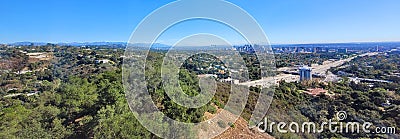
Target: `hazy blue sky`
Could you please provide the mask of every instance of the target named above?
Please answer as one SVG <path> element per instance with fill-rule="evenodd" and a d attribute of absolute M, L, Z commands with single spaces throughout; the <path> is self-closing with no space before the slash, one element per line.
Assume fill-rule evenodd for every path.
<path fill-rule="evenodd" d="M 260 24 L 269 38 L 271 43 L 299 43 L 342 42 L 379 41 L 400 41 L 400 0 L 273 0 L 231 0 L 231 2 L 239 6 L 251 14 Z M 0 3 L 0 43 L 7 43 L 24 41 L 47 42 L 82 42 L 105 41 L 128 41 L 130 35 L 140 21 L 154 10 L 172 1 L 169 0 L 58 0 L 2 0 Z M 187 23 L 172 29 L 169 34 L 160 38 L 159 42 L 167 43 L 173 43 L 187 34 L 194 33 L 199 31 L 204 32 L 211 30 L 215 32 L 221 32 L 229 35 L 230 31 L 224 28 L 217 27 L 220 25 L 205 24 L 200 21 L 194 21 L 191 23 Z M 231 35 L 230 40 L 235 41 L 235 35 Z M 196 26 L 195 30 L 192 26 Z"/>

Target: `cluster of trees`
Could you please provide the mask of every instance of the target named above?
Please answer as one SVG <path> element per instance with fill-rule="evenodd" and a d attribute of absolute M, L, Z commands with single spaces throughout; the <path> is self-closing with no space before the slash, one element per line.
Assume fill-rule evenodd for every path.
<path fill-rule="evenodd" d="M 102 138 L 149 138 L 154 136 L 140 125 L 131 112 L 127 104 L 123 90 L 121 80 L 121 76 L 120 71 L 110 71 L 89 78 L 69 77 L 65 82 L 45 82 L 46 86 L 42 87 L 43 93 L 36 96 L 21 96 L 13 98 L 2 98 L 0 101 L 0 138 L 87 138 L 91 137 Z"/>
<path fill-rule="evenodd" d="M 71 47 L 55 47 L 53 51 L 55 57 L 52 64 L 54 68 L 53 69 L 53 74 L 58 77 L 62 78 L 66 78 L 70 75 L 76 75 L 78 74 L 82 76 L 89 76 L 94 73 L 95 74 L 101 73 L 105 71 L 115 70 L 122 65 L 122 61 L 123 49 L 102 49 L 94 47 L 85 48 Z M 96 60 L 100 60 L 105 59 L 112 61 L 109 63 L 96 63 Z"/>
<path fill-rule="evenodd" d="M 293 54 L 287 53 L 281 53 L 279 54 L 275 54 L 276 64 L 277 68 L 285 67 L 289 67 L 299 65 L 307 65 L 311 66 L 311 64 L 318 64 L 322 65 L 324 61 L 326 61 L 330 59 L 340 59 L 349 57 L 354 54 L 350 53 L 346 54 L 334 53 L 297 53 Z"/>
<path fill-rule="evenodd" d="M 399 132 L 400 102 L 399 100 L 400 94 L 398 93 L 388 91 L 384 88 L 376 88 L 365 91 L 366 90 L 360 90 L 353 84 L 348 81 L 337 83 L 316 83 L 312 84 L 292 83 L 288 83 L 281 81 L 275 92 L 274 99 L 267 115 L 269 121 L 297 122 L 300 123 L 309 121 L 319 123 L 326 122 L 330 119 L 335 120 L 338 111 L 343 111 L 347 112 L 347 118 L 343 122 L 358 122 L 362 123 L 366 121 L 374 123 L 370 130 L 372 130 L 377 127 L 395 127 Z M 276 131 L 268 132 L 275 137 L 279 137 L 286 138 L 290 137 L 317 138 L 339 138 L 343 137 L 352 138 L 366 137 L 371 138 L 399 138 L 398 134 L 378 134 L 356 133 L 345 132 L 341 133 L 331 133 L 326 126 L 324 132 L 319 134 L 297 133 L 287 133 L 283 134 Z M 302 93 L 307 88 L 313 88 L 316 87 L 323 88 L 336 95 L 333 97 L 322 95 L 315 97 Z M 390 105 L 381 105 L 390 99 Z"/>
<path fill-rule="evenodd" d="M 400 65 L 399 61 L 400 57 L 400 55 L 396 54 L 391 54 L 385 55 L 379 54 L 381 55 L 377 55 L 368 57 L 358 57 L 354 60 L 346 63 L 348 66 L 344 68 L 337 68 L 332 71 L 335 73 L 341 71 L 352 74 L 357 77 L 364 78 L 377 79 L 390 80 L 395 82 L 398 83 L 400 82 L 400 78 L 397 74 L 396 76 L 395 73 L 399 74 Z"/>
<path fill-rule="evenodd" d="M 182 66 L 184 68 L 194 72 L 197 74 L 216 74 L 218 73 L 218 69 L 215 69 L 213 68 L 217 65 L 224 66 L 224 63 L 220 61 L 220 60 L 213 56 L 208 54 L 203 53 L 201 54 L 197 54 L 188 58 Z"/>
<path fill-rule="evenodd" d="M 27 62 L 29 58 L 23 53 L 18 50 L 6 48 L 2 47 L 4 48 L 0 48 L 0 69 L 0 73 L 4 73 L 3 70 L 5 70 L 13 72 L 21 70 L 29 64 Z"/>
<path fill-rule="evenodd" d="M 206 105 L 199 108 L 188 108 L 180 105 L 172 101 L 170 97 L 166 93 L 162 82 L 161 75 L 161 67 L 163 60 L 163 53 L 155 52 L 150 52 L 147 57 L 146 72 L 146 77 L 147 85 L 149 92 L 152 96 L 153 102 L 157 105 L 159 110 L 160 110 L 169 117 L 175 120 L 183 122 L 195 123 L 200 122 L 204 120 L 203 116 L 206 111 L 215 112 L 215 108 L 210 104 Z M 191 96 L 195 96 L 200 93 L 199 82 L 197 76 L 195 72 L 188 69 L 182 67 L 179 73 L 180 86 L 187 95 Z M 171 91 L 176 91 L 171 94 L 179 94 L 175 89 Z M 168 71 L 171 72 L 176 72 L 174 71 Z M 163 74 L 168 74 L 167 72 Z"/>

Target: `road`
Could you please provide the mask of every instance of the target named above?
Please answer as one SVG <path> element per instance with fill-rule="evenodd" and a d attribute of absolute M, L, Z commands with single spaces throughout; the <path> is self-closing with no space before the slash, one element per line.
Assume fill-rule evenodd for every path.
<path fill-rule="evenodd" d="M 277 82 L 283 80 L 284 80 L 287 82 L 294 82 L 299 80 L 299 75 L 285 74 L 278 74 L 277 76 L 265 78 L 258 80 L 246 82 L 239 83 L 239 85 L 252 86 L 260 86 L 267 87 L 271 85 L 279 83 Z M 314 74 L 320 74 L 325 75 L 325 74 L 330 68 L 337 67 L 342 65 L 346 62 L 348 62 L 352 60 L 357 57 L 371 56 L 379 54 L 376 52 L 370 52 L 372 53 L 367 53 L 352 57 L 345 59 L 340 60 L 331 62 L 326 62 L 326 64 L 322 65 L 313 66 L 312 69 L 313 69 L 312 72 Z M 290 67 L 285 67 L 283 68 L 279 68 L 278 71 L 283 71 L 289 69 L 294 69 Z"/>
<path fill-rule="evenodd" d="M 348 62 L 352 60 L 357 57 L 371 56 L 379 54 L 376 52 L 372 52 L 374 53 L 367 53 L 352 57 L 345 59 L 340 60 L 332 62 L 322 65 L 320 65 L 312 67 L 313 69 L 313 73 L 316 74 L 325 74 L 329 69 L 333 67 L 337 67 L 342 65 L 346 62 Z"/>

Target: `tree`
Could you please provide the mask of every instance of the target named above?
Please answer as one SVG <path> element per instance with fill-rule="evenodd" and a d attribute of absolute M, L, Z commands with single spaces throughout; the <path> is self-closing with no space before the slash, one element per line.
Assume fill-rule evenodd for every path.
<path fill-rule="evenodd" d="M 98 122 L 93 131 L 95 138 L 151 138 L 156 136 L 153 135 L 143 127 L 141 125 L 136 119 L 132 112 L 128 108 L 126 101 L 122 103 L 118 103 L 115 105 L 109 105 L 100 109 L 97 114 L 95 119 Z"/>
<path fill-rule="evenodd" d="M 97 111 L 96 104 L 98 100 L 98 95 L 96 92 L 96 87 L 97 86 L 92 83 L 91 83 L 86 79 L 84 79 L 76 77 L 70 77 L 67 82 L 61 85 L 59 92 L 61 93 L 63 100 L 61 104 L 61 106 L 65 108 L 65 112 L 64 115 L 70 120 L 75 120 L 72 118 L 79 118 L 79 117 L 87 114 L 94 113 Z"/>

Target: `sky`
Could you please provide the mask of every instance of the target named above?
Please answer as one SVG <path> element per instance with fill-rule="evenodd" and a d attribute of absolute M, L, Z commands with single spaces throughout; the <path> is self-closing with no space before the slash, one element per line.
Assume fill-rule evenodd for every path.
<path fill-rule="evenodd" d="M 305 43 L 326 43 L 349 42 L 371 42 L 400 41 L 400 0 L 278 0 L 227 0 L 248 12 L 261 26 L 272 44 Z M 35 42 L 49 42 L 53 43 L 64 42 L 99 42 L 110 41 L 127 42 L 138 24 L 149 14 L 160 7 L 173 1 L 171 0 L 55 0 L 1 0 L 0 5 L 0 43 L 8 43 L 28 41 Z M 157 42 L 168 44 L 173 44 L 189 35 L 197 33 L 212 33 L 219 34 L 232 44 L 240 43 L 240 36 L 229 28 L 214 22 L 197 20 L 178 24 L 171 28 L 161 35 Z"/>

